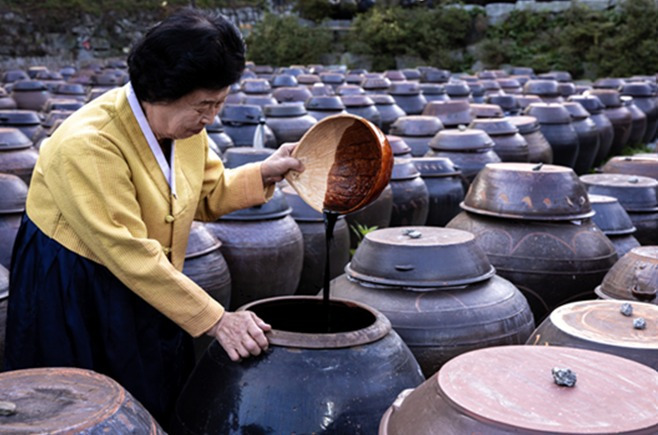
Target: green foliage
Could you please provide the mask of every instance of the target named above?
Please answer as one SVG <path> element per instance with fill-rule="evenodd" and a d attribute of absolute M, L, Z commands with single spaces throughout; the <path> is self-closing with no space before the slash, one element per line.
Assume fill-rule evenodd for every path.
<path fill-rule="evenodd" d="M 262 22 L 254 26 L 246 41 L 248 49 L 247 53 L 249 60 L 259 64 L 278 66 L 284 66 L 294 64 L 309 64 L 321 62 L 322 55 L 331 51 L 332 35 L 328 29 L 320 27 L 310 27 L 301 25 L 295 16 L 280 16 L 267 13 Z"/>
<path fill-rule="evenodd" d="M 352 43 L 348 46 L 352 52 L 365 55 L 371 59 L 373 70 L 381 71 L 396 68 L 396 56 L 407 56 L 419 58 L 424 64 L 455 70 L 461 70 L 470 63 L 468 59 L 455 55 L 455 51 L 464 47 L 473 27 L 473 19 L 470 13 L 459 8 L 439 7 L 430 9 L 424 8 L 379 7 L 357 16 L 353 22 L 353 33 L 350 37 Z"/>
<path fill-rule="evenodd" d="M 350 225 L 350 230 L 356 235 L 357 239 L 357 247 L 359 243 L 360 244 L 364 237 L 369 233 L 378 229 L 377 225 L 369 227 L 365 225 L 361 224 L 357 222 L 355 225 Z M 351 249 L 349 254 L 353 255 L 356 249 Z"/>
<path fill-rule="evenodd" d="M 334 8 L 328 0 L 297 0 L 294 6 L 294 10 L 303 18 L 316 22 L 320 22 L 329 17 L 334 12 Z"/>
<path fill-rule="evenodd" d="M 626 0 L 619 9 L 607 11 L 595 11 L 583 6 L 575 5 L 563 13 L 555 14 L 547 12 L 514 11 L 504 23 L 489 28 L 481 52 L 481 59 L 487 67 L 496 67 L 503 64 L 531 66 L 538 72 L 553 70 L 569 71 L 574 78 L 593 78 L 605 76 L 629 76 L 658 70 L 658 47 L 655 43 L 658 37 L 658 9 L 652 0 Z"/>

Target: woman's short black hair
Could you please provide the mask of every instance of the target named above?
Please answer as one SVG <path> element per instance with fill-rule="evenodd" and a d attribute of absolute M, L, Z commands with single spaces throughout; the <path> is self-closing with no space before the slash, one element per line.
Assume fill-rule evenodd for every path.
<path fill-rule="evenodd" d="M 167 102 L 176 100 L 197 89 L 220 90 L 238 81 L 245 67 L 245 45 L 240 31 L 222 15 L 194 8 L 182 8 L 150 29 L 143 38 L 133 46 L 128 56 L 128 64 L 131 83 L 139 100 L 146 102 Z"/>

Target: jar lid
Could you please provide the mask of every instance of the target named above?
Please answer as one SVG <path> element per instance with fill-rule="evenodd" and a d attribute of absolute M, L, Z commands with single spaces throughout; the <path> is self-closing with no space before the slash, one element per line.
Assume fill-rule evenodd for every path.
<path fill-rule="evenodd" d="M 505 78 L 498 78 L 497 80 L 499 84 L 502 89 L 516 89 L 521 88 L 521 83 L 516 78 L 512 78 L 509 77 Z"/>
<path fill-rule="evenodd" d="M 48 89 L 43 82 L 39 80 L 20 80 L 15 82 L 12 87 L 12 91 L 17 92 L 21 92 L 26 91 L 24 92 L 35 91 L 45 91 Z"/>
<path fill-rule="evenodd" d="M 344 83 L 345 79 L 345 78 L 344 74 L 336 72 L 323 72 L 319 74 L 319 75 L 322 82 L 328 84 L 336 85 Z"/>
<path fill-rule="evenodd" d="M 419 84 L 415 82 L 392 82 L 388 89 L 388 93 L 391 95 L 407 96 L 414 95 L 419 95 L 420 91 Z"/>
<path fill-rule="evenodd" d="M 451 71 L 447 70 L 438 69 L 433 67 L 429 67 L 421 71 L 421 82 L 432 83 L 443 83 L 448 82 L 451 76 Z"/>
<path fill-rule="evenodd" d="M 83 85 L 75 83 L 61 83 L 56 87 L 55 94 L 72 95 L 77 95 L 82 96 L 86 95 L 86 91 Z"/>
<path fill-rule="evenodd" d="M 533 103 L 540 103 L 543 101 L 539 96 L 535 95 L 518 95 L 517 98 L 517 102 L 519 103 L 520 107 L 524 109 Z"/>
<path fill-rule="evenodd" d="M 362 88 L 366 90 L 371 90 L 375 89 L 380 90 L 388 90 L 391 84 L 391 82 L 389 79 L 382 76 L 375 77 L 365 77 L 361 83 Z"/>
<path fill-rule="evenodd" d="M 363 107 L 374 106 L 373 100 L 367 95 L 345 95 L 340 97 L 345 107 Z"/>
<path fill-rule="evenodd" d="M 471 92 L 470 88 L 466 82 L 462 80 L 454 80 L 456 81 L 451 81 L 444 84 L 444 87 L 448 95 L 457 97 L 462 96 L 468 96 Z"/>
<path fill-rule="evenodd" d="M 260 106 L 256 105 L 238 104 L 225 104 L 222 109 L 220 114 L 220 118 L 223 123 L 248 124 L 259 124 L 260 121 L 264 119 L 263 111 Z"/>
<path fill-rule="evenodd" d="M 471 112 L 475 118 L 501 118 L 505 116 L 502 109 L 499 105 L 493 104 L 470 103 L 470 108 Z"/>
<path fill-rule="evenodd" d="M 470 105 L 466 100 L 450 100 L 448 101 L 432 101 L 427 104 L 423 110 L 422 114 L 428 116 L 433 116 L 438 117 L 444 126 L 469 125 L 473 118 Z"/>
<path fill-rule="evenodd" d="M 549 79 L 531 79 L 526 82 L 523 89 L 525 94 L 531 94 L 539 96 L 559 96 L 558 85 L 557 80 Z"/>
<path fill-rule="evenodd" d="M 298 84 L 311 85 L 322 82 L 319 76 L 314 74 L 301 74 L 296 77 Z"/>
<path fill-rule="evenodd" d="M 507 117 L 508 121 L 518 128 L 519 133 L 523 135 L 531 133 L 537 131 L 540 127 L 537 118 L 531 116 L 524 115 L 520 116 L 513 116 Z"/>
<path fill-rule="evenodd" d="M 473 213 L 490 216 L 526 220 L 553 221 L 566 221 L 587 218 L 594 216 L 585 187 L 571 168 L 562 166 L 527 163 L 489 163 L 477 174 L 461 205 L 463 209 Z"/>
<path fill-rule="evenodd" d="M 623 156 L 616 156 L 611 158 L 602 168 L 603 173 L 618 173 L 622 174 L 646 176 L 658 180 L 658 154 L 647 154 L 645 155 Z"/>
<path fill-rule="evenodd" d="M 628 82 L 623 85 L 621 91 L 622 95 L 627 95 L 635 97 L 651 97 L 655 95 L 655 93 L 652 88 L 650 84 L 645 82 Z"/>
<path fill-rule="evenodd" d="M 392 95 L 386 94 L 369 94 L 369 99 L 370 97 L 375 104 L 376 105 L 392 105 L 397 104 L 395 100 Z"/>
<path fill-rule="evenodd" d="M 251 207 L 238 210 L 220 217 L 219 221 L 252 221 L 278 219 L 290 215 L 292 210 L 288 204 L 284 195 L 278 187 L 275 187 L 273 196 L 269 201 L 261 205 Z"/>
<path fill-rule="evenodd" d="M 16 175 L 0 173 L 0 214 L 5 214 L 22 213 L 25 209 L 28 188 L 25 182 Z"/>
<path fill-rule="evenodd" d="M 441 130 L 433 137 L 429 143 L 430 148 L 440 151 L 470 151 L 490 149 L 494 147 L 494 142 L 487 133 L 482 130 L 476 129 L 465 128 L 463 129 Z"/>
<path fill-rule="evenodd" d="M 280 104 L 268 105 L 264 106 L 264 112 L 267 118 L 281 117 L 289 117 L 302 116 L 307 114 L 306 108 L 304 107 L 304 103 L 300 102 L 288 102 Z"/>
<path fill-rule="evenodd" d="M 279 87 L 273 90 L 272 95 L 275 98 L 277 102 L 283 103 L 292 102 L 298 102 L 303 104 L 306 100 L 312 96 L 312 94 L 308 87 L 303 85 L 289 87 L 285 86 Z"/>
<path fill-rule="evenodd" d="M 562 104 L 569 113 L 574 120 L 580 120 L 588 118 L 590 114 L 580 103 L 574 101 L 562 103 Z"/>
<path fill-rule="evenodd" d="M 419 88 L 423 94 L 428 95 L 445 95 L 446 93 L 444 86 L 440 84 L 434 83 L 420 83 Z"/>
<path fill-rule="evenodd" d="M 259 162 L 264 160 L 274 153 L 275 149 L 265 148 L 241 147 L 232 147 L 224 151 L 225 168 L 235 168 L 250 163 Z"/>
<path fill-rule="evenodd" d="M 488 119 L 476 119 L 471 123 L 470 128 L 480 129 L 485 131 L 489 136 L 508 135 L 515 134 L 519 132 L 518 128 L 507 118 L 492 118 Z"/>
<path fill-rule="evenodd" d="M 345 107 L 340 97 L 336 96 L 329 96 L 323 95 L 321 96 L 313 96 L 307 100 L 306 104 L 306 108 L 310 110 L 344 110 Z"/>
<path fill-rule="evenodd" d="M 406 78 L 402 71 L 398 70 L 388 70 L 383 73 L 383 76 L 391 80 L 392 81 L 406 81 Z"/>
<path fill-rule="evenodd" d="M 615 263 L 605 275 L 601 284 L 595 291 L 601 297 L 622 300 L 636 300 L 656 304 L 658 293 L 658 246 L 639 246 L 630 250 Z"/>
<path fill-rule="evenodd" d="M 271 85 L 269 81 L 263 78 L 248 78 L 241 81 L 241 89 L 244 93 L 249 94 L 266 94 L 270 93 L 272 89 Z"/>
<path fill-rule="evenodd" d="M 610 196 L 589 194 L 590 203 L 595 213 L 592 219 L 595 224 L 607 235 L 624 235 L 634 233 L 636 229 L 631 220 L 628 214 L 616 198 Z"/>
<path fill-rule="evenodd" d="M 441 122 L 436 116 L 415 115 L 399 116 L 396 121 L 391 125 L 389 130 L 390 134 L 401 136 L 425 137 L 429 137 L 433 136 L 444 128 Z"/>
<path fill-rule="evenodd" d="M 293 87 L 298 86 L 298 82 L 295 76 L 291 74 L 276 74 L 272 79 L 271 85 L 273 88 L 284 87 Z"/>
<path fill-rule="evenodd" d="M 571 116 L 565 107 L 560 103 L 531 103 L 524 111 L 525 114 L 535 117 L 540 124 L 571 124 Z"/>
<path fill-rule="evenodd" d="M 191 227 L 186 250 L 185 259 L 189 259 L 199 257 L 215 251 L 221 247 L 221 242 L 206 226 L 203 222 L 194 221 Z"/>
<path fill-rule="evenodd" d="M 348 95 L 362 95 L 366 93 L 361 86 L 357 84 L 341 84 L 336 89 L 336 93 L 341 96 Z"/>
<path fill-rule="evenodd" d="M 516 110 L 520 108 L 520 106 L 515 95 L 511 94 L 493 94 L 495 95 L 490 95 L 486 98 L 487 103 L 496 105 L 500 107 L 501 109 L 509 111 L 510 110 Z"/>
<path fill-rule="evenodd" d="M 600 78 L 596 80 L 593 84 L 594 88 L 605 89 L 610 89 L 619 90 L 625 84 L 625 80 L 621 78 L 617 78 L 603 77 L 605 78 Z"/>
<path fill-rule="evenodd" d="M 592 115 L 598 114 L 602 112 L 605 107 L 599 98 L 595 95 L 571 95 L 568 100 L 572 102 L 576 102 L 580 104 Z"/>
<path fill-rule="evenodd" d="M 626 211 L 651 212 L 658 211 L 658 181 L 652 178 L 634 175 L 620 174 L 607 174 L 592 174 L 582 175 L 580 178 L 585 185 L 590 194 L 598 194 L 616 197 Z"/>
<path fill-rule="evenodd" d="M 32 143 L 30 139 L 22 132 L 19 129 L 11 127 L 0 127 L 0 151 L 5 151 L 23 149 L 31 147 Z"/>
<path fill-rule="evenodd" d="M 398 136 L 393 135 L 389 135 L 386 136 L 388 140 L 392 150 L 394 156 L 398 156 L 407 155 L 411 154 L 411 149 L 404 139 Z"/>
<path fill-rule="evenodd" d="M 38 114 L 36 111 L 28 110 L 0 110 L 0 125 L 4 126 L 11 125 L 36 125 L 40 124 L 40 119 Z"/>
<path fill-rule="evenodd" d="M 402 69 L 403 76 L 405 76 L 406 80 L 416 80 L 416 81 L 420 80 L 421 76 L 421 71 L 416 68 L 406 68 Z"/>
<path fill-rule="evenodd" d="M 617 90 L 613 89 L 594 89 L 590 91 L 590 95 L 598 97 L 602 104 L 607 108 L 613 108 L 622 106 L 621 95 Z"/>
<path fill-rule="evenodd" d="M 361 242 L 352 259 L 345 269 L 350 278 L 376 285 L 401 287 L 418 290 L 460 286 L 489 279 L 496 273 L 484 252 L 475 241 L 475 235 L 465 231 L 435 227 L 411 226 L 380 229 L 368 233 Z"/>
<path fill-rule="evenodd" d="M 408 158 L 400 158 L 396 157 L 394 160 L 394 163 L 391 176 L 391 181 L 398 181 L 414 179 L 420 177 L 420 173 L 417 169 L 413 162 Z"/>

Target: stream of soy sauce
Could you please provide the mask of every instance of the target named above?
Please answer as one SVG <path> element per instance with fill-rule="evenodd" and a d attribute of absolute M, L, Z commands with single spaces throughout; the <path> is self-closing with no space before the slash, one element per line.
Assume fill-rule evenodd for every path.
<path fill-rule="evenodd" d="M 325 313 L 326 323 L 326 332 L 329 333 L 332 329 L 332 323 L 330 305 L 329 306 L 330 298 L 330 282 L 331 278 L 330 265 L 330 246 L 333 239 L 334 230 L 339 214 L 328 210 L 324 210 L 323 213 L 325 229 L 325 263 L 323 289 L 323 305 Z"/>

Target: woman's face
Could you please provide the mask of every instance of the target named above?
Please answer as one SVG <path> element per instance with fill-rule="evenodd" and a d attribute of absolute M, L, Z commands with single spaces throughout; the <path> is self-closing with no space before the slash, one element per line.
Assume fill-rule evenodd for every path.
<path fill-rule="evenodd" d="M 160 103 L 146 103 L 144 109 L 149 123 L 157 139 L 183 139 L 200 133 L 207 125 L 212 123 L 220 110 L 225 99 L 229 92 L 229 87 L 219 90 L 198 89 L 172 102 Z"/>

